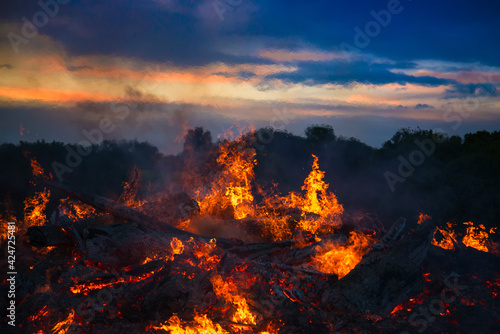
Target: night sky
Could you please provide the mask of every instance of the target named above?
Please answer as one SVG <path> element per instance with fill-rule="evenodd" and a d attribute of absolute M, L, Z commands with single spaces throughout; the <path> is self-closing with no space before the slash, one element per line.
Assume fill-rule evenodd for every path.
<path fill-rule="evenodd" d="M 182 147 L 182 136 L 186 129 L 201 125 L 212 132 L 214 138 L 232 127 L 242 130 L 270 126 L 300 135 L 309 124 L 330 124 L 338 135 L 357 138 L 377 148 L 401 127 L 420 127 L 426 129 L 439 129 L 451 135 L 459 135 L 485 129 L 490 131 L 500 129 L 500 1 L 447 1 L 403 0 L 399 1 L 247 0 L 125 0 L 121 1 L 17 0 L 0 2 L 0 142 L 34 141 L 38 139 L 78 142 L 86 139 L 85 133 L 104 129 L 102 138 L 147 140 L 166 153 L 177 153 Z"/>

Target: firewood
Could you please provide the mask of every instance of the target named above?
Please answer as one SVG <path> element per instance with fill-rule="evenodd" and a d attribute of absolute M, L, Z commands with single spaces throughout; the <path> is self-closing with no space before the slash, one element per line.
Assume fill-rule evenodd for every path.
<path fill-rule="evenodd" d="M 421 265 L 427 254 L 432 238 L 435 225 L 430 221 L 426 221 L 417 227 L 415 231 L 411 232 L 404 238 L 395 243 L 394 247 L 384 251 L 374 250 L 364 256 L 362 260 L 351 272 L 336 283 L 324 294 L 322 300 L 324 308 L 328 310 L 346 310 L 366 314 L 387 314 L 397 305 L 408 298 L 422 287 L 422 278 Z"/>
<path fill-rule="evenodd" d="M 46 180 L 46 184 L 65 193 L 71 197 L 102 211 L 106 212 L 117 218 L 125 220 L 139 223 L 148 228 L 176 235 L 191 237 L 196 235 L 178 229 L 138 211 L 107 198 L 97 195 L 90 194 L 81 190 L 77 191 L 65 185 L 54 181 Z"/>
<path fill-rule="evenodd" d="M 122 267 L 130 265 L 134 265 L 142 263 L 147 257 L 151 258 L 156 255 L 161 257 L 167 255 L 171 250 L 170 244 L 172 237 L 143 229 L 138 223 L 123 223 L 89 228 L 84 231 L 85 246 L 87 251 L 87 256 L 88 260 L 113 267 Z"/>
<path fill-rule="evenodd" d="M 163 218 L 166 221 L 160 221 L 150 216 L 129 207 L 120 204 L 110 199 L 97 195 L 92 195 L 83 191 L 76 191 L 65 185 L 49 180 L 45 180 L 46 184 L 65 193 L 71 197 L 92 206 L 97 209 L 106 212 L 119 219 L 137 223 L 143 228 L 159 232 L 171 238 L 176 237 L 182 240 L 187 240 L 192 237 L 198 239 L 202 239 L 207 241 L 211 238 L 199 236 L 195 234 L 178 229 L 168 224 L 168 217 Z M 239 244 L 238 242 L 226 239 L 218 238 L 218 243 L 225 247 L 231 247 Z"/>

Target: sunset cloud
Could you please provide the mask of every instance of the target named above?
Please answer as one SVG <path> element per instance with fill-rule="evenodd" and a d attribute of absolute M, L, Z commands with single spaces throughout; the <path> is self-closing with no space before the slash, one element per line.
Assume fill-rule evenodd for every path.
<path fill-rule="evenodd" d="M 67 129 L 80 128 L 108 114 L 112 103 L 123 103 L 132 111 L 121 132 L 113 135 L 128 138 L 149 133 L 148 128 L 158 129 L 160 125 L 174 132 L 189 126 L 210 124 L 214 131 L 222 131 L 223 126 L 242 121 L 256 125 L 269 126 L 276 120 L 275 110 L 285 108 L 293 119 L 286 123 L 289 129 L 301 132 L 307 123 L 318 122 L 341 125 L 353 133 L 357 131 L 346 120 L 356 120 L 362 129 L 368 129 L 370 124 L 377 124 L 382 130 L 358 131 L 370 144 L 378 145 L 379 131 L 397 130 L 410 124 L 446 124 L 444 115 L 449 110 L 469 110 L 461 131 L 465 133 L 471 124 L 500 126 L 500 57 L 500 39 L 490 32 L 500 29 L 497 15 L 500 5 L 481 0 L 472 6 L 462 1 L 455 2 L 452 9 L 449 5 L 433 3 L 433 11 L 422 1 L 405 4 L 406 9 L 379 33 L 356 45 L 356 27 L 363 27 L 371 18 L 370 11 L 382 8 L 375 2 L 335 2 L 319 0 L 313 4 L 295 1 L 245 1 L 228 9 L 220 16 L 210 0 L 196 1 L 106 2 L 91 0 L 84 3 L 70 3 L 61 7 L 57 15 L 37 31 L 36 36 L 14 47 L 8 37 L 0 40 L 0 113 L 11 122 L 2 129 L 10 141 L 19 137 L 19 123 L 29 124 L 28 119 L 42 110 L 54 123 L 63 122 Z M 0 35 L 8 36 L 11 32 L 23 37 L 23 17 L 31 18 L 40 7 L 35 4 L 10 1 L 0 15 Z M 350 51 L 342 48 L 345 43 L 358 46 Z M 42 137 L 45 130 L 41 126 L 36 132 Z M 64 138 L 72 137 L 69 129 Z"/>

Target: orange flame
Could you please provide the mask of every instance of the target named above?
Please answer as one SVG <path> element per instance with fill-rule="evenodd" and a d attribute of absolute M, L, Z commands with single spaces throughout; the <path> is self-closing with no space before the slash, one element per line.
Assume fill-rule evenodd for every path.
<path fill-rule="evenodd" d="M 44 172 L 44 170 L 36 159 L 32 158 L 30 161 L 32 169 L 32 173 L 34 177 L 36 177 L 43 176 Z"/>
<path fill-rule="evenodd" d="M 316 270 L 330 274 L 336 273 L 339 279 L 347 275 L 361 260 L 368 249 L 374 242 L 372 238 L 362 233 L 352 231 L 350 234 L 349 242 L 345 245 L 337 245 L 333 243 L 327 243 L 319 254 L 315 256 L 312 263 Z"/>
<path fill-rule="evenodd" d="M 325 203 L 318 197 L 318 192 L 322 198 L 326 198 L 327 196 L 326 192 L 329 186 L 323 180 L 325 172 L 319 170 L 318 157 L 314 155 L 312 155 L 314 159 L 311 172 L 306 179 L 301 189 L 306 191 L 305 201 L 302 205 L 302 209 L 303 211 L 315 213 L 319 215 L 324 216 L 325 211 L 329 209 L 325 207 Z"/>
<path fill-rule="evenodd" d="M 236 310 L 232 317 L 232 321 L 238 323 L 256 325 L 256 317 L 250 310 L 246 298 L 240 295 L 238 290 L 238 286 L 230 281 L 225 280 L 219 275 L 215 275 L 210 278 L 212 283 L 215 294 L 220 297 L 224 298 L 227 302 L 232 303 Z"/>
<path fill-rule="evenodd" d="M 306 192 L 304 196 L 293 192 L 289 193 L 286 197 L 275 196 L 275 198 L 267 201 L 267 203 L 274 207 L 282 205 L 289 208 L 298 208 L 302 210 L 302 218 L 297 225 L 304 230 L 315 234 L 322 225 L 333 226 L 337 226 L 341 224 L 340 217 L 343 212 L 343 206 L 339 203 L 335 194 L 328 191 L 329 184 L 323 182 L 325 172 L 319 170 L 318 157 L 312 154 L 313 160 L 312 169 L 305 181 L 301 189 Z M 305 214 L 312 213 L 320 216 L 318 217 L 310 217 Z"/>
<path fill-rule="evenodd" d="M 43 191 L 35 193 L 35 195 L 24 200 L 24 227 L 43 225 L 47 220 L 45 214 L 46 207 L 49 200 L 50 194 L 50 190 L 44 189 Z M 30 161 L 34 178 L 35 179 L 39 177 L 44 175 L 44 171 L 43 169 L 36 159 L 32 158 Z M 29 152 L 24 153 L 29 155 Z M 34 180 L 31 182 L 33 183 L 36 181 Z"/>
<path fill-rule="evenodd" d="M 171 334 L 197 334 L 201 333 L 208 334 L 227 334 L 228 332 L 223 329 L 219 324 L 214 324 L 211 320 L 207 318 L 207 315 L 200 315 L 196 314 L 193 322 L 191 326 L 181 321 L 175 313 L 174 315 L 169 318 L 168 323 L 163 324 L 159 326 L 151 326 L 150 328 L 167 331 Z"/>
<path fill-rule="evenodd" d="M 207 270 L 212 270 L 219 262 L 221 258 L 220 254 L 217 253 L 217 248 L 216 239 L 212 239 L 207 243 L 200 242 L 196 242 L 193 248 L 192 253 L 197 259 L 197 266 L 202 269 Z M 193 242 L 193 239 L 191 237 L 190 242 Z"/>
<path fill-rule="evenodd" d="M 305 180 L 302 188 L 304 194 L 292 192 L 286 196 L 276 195 L 271 196 L 260 189 L 259 190 L 264 197 L 263 202 L 264 206 L 257 209 L 253 201 L 252 184 L 255 178 L 254 168 L 256 164 L 256 154 L 254 149 L 250 147 L 245 138 L 241 137 L 234 142 L 224 141 L 219 145 L 217 163 L 222 169 L 211 183 L 208 188 L 199 187 L 195 193 L 195 197 L 200 207 L 201 214 L 217 216 L 223 218 L 233 218 L 240 219 L 250 217 L 267 218 L 260 221 L 264 229 L 264 234 L 274 240 L 283 240 L 292 236 L 288 215 L 276 214 L 275 212 L 285 208 L 299 208 L 303 214 L 296 225 L 302 230 L 316 234 L 321 227 L 333 227 L 341 225 L 341 216 L 343 212 L 343 206 L 339 203 L 335 194 L 328 191 L 329 185 L 323 181 L 325 172 L 320 170 L 317 156 L 312 155 L 313 159 L 312 170 Z M 189 228 L 190 220 L 183 224 L 184 228 Z"/>
<path fill-rule="evenodd" d="M 462 239 L 462 242 L 465 246 L 474 248 L 481 251 L 487 252 L 498 253 L 498 244 L 491 243 L 493 249 L 489 249 L 487 245 L 490 234 L 495 233 L 496 228 L 491 228 L 489 232 L 486 229 L 484 225 L 480 224 L 475 227 L 473 222 L 464 222 L 463 224 L 467 226 L 465 235 Z M 432 242 L 433 245 L 449 250 L 454 250 L 454 245 L 457 241 L 457 234 L 454 230 L 454 225 L 448 221 L 446 229 L 436 228 Z M 443 236 L 442 241 L 437 241 L 436 236 L 437 231 Z"/>
<path fill-rule="evenodd" d="M 60 207 L 62 214 L 67 215 L 69 219 L 74 220 L 78 220 L 88 218 L 95 215 L 96 211 L 94 207 L 87 205 L 76 200 L 70 199 L 69 197 L 65 199 L 61 199 L 61 203 Z"/>
<path fill-rule="evenodd" d="M 279 217 L 271 217 L 263 221 L 264 227 L 269 235 L 271 236 L 274 241 L 278 241 L 290 239 L 292 237 L 292 233 L 289 226 L 288 221 L 288 217 L 284 216 Z"/>
<path fill-rule="evenodd" d="M 432 243 L 434 245 L 443 248 L 443 249 L 452 250 L 454 249 L 454 245 L 457 241 L 457 236 L 455 230 L 454 232 L 453 224 L 450 222 L 447 223 L 447 229 L 436 227 L 433 238 Z M 441 241 L 437 241 L 436 236 L 437 231 L 438 232 L 442 235 L 442 237 Z"/>
<path fill-rule="evenodd" d="M 464 222 L 464 225 L 468 225 L 466 231 L 466 235 L 463 237 L 462 242 L 465 246 L 471 247 L 481 251 L 488 252 L 488 248 L 486 245 L 486 241 L 488 240 L 489 236 L 488 232 L 486 231 L 485 226 L 481 224 L 477 227 L 474 226 L 472 222 Z M 490 233 L 494 232 L 496 228 L 490 229 Z"/>
<path fill-rule="evenodd" d="M 238 219 L 244 218 L 254 213 L 252 189 L 251 184 L 255 177 L 254 171 L 254 167 L 256 163 L 255 156 L 255 150 L 246 143 L 243 138 L 233 142 L 225 141 L 220 144 L 217 162 L 222 169 L 217 179 L 212 182 L 210 191 L 207 195 L 203 196 L 203 189 L 199 189 L 196 193 L 196 197 L 199 203 L 201 214 L 211 214 L 218 211 L 222 208 L 231 206 L 234 211 L 234 217 Z"/>
<path fill-rule="evenodd" d="M 45 215 L 46 206 L 49 201 L 50 191 L 45 189 L 41 192 L 37 192 L 34 196 L 26 198 L 24 202 L 24 224 L 27 226 L 36 226 L 43 225 L 47 219 Z"/>
<path fill-rule="evenodd" d="M 225 170 L 223 175 L 226 186 L 224 195 L 228 198 L 235 211 L 235 218 L 238 219 L 244 218 L 253 212 L 252 208 L 253 196 L 251 192 L 251 183 L 255 176 L 253 168 L 255 164 L 255 150 L 250 148 L 240 150 L 236 147 L 229 145 L 221 145 L 221 153 L 217 159 L 217 162 L 225 166 Z"/>

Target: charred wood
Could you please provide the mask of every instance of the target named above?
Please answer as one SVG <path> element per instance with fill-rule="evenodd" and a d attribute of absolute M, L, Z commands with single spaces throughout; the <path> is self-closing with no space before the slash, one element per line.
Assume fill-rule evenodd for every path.
<path fill-rule="evenodd" d="M 30 244 L 36 247 L 61 246 L 74 246 L 74 241 L 69 233 L 64 229 L 62 227 L 50 225 L 43 225 L 41 226 L 33 226 L 28 228 L 27 233 L 28 239 Z"/>

